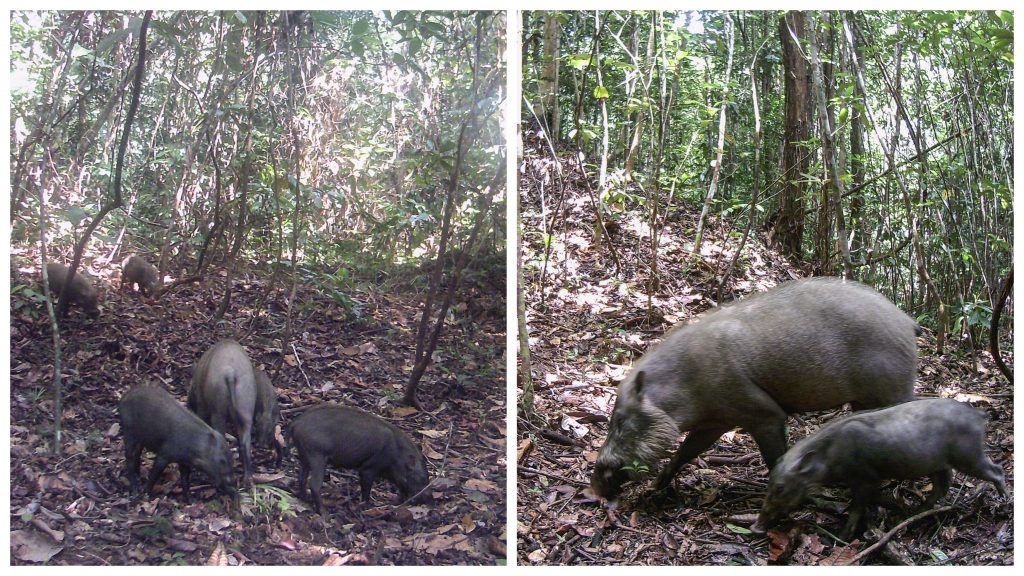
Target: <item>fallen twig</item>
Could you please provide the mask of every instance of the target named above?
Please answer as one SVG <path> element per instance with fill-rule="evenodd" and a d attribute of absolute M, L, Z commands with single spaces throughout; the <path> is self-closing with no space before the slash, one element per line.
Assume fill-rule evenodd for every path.
<path fill-rule="evenodd" d="M 312 385 L 307 374 L 305 372 L 302 365 L 303 364 L 301 360 L 298 352 L 293 342 L 291 345 L 297 365 L 301 373 L 304 377 L 306 381 L 308 387 L 312 387 Z"/>
<path fill-rule="evenodd" d="M 582 486 L 588 486 L 588 483 L 558 475 L 527 467 L 519 466 L 518 469 L 521 472 L 525 472 L 537 474 L 562 481 L 571 484 Z"/>
<path fill-rule="evenodd" d="M 944 512 L 952 511 L 955 506 L 945 506 L 937 508 L 933 508 L 915 515 L 903 521 L 887 532 L 875 543 L 857 554 L 843 565 L 852 565 L 875 551 L 886 544 L 894 535 L 912 523 L 923 518 Z"/>

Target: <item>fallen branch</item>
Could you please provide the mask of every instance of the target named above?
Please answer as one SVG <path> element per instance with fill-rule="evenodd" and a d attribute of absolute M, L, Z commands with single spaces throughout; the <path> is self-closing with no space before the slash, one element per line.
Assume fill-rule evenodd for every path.
<path fill-rule="evenodd" d="M 852 565 L 875 551 L 886 544 L 895 535 L 910 524 L 926 517 L 953 510 L 955 506 L 944 506 L 937 508 L 933 508 L 915 515 L 903 521 L 887 532 L 875 543 L 857 554 L 843 565 Z"/>
<path fill-rule="evenodd" d="M 517 469 L 521 472 L 537 474 L 562 481 L 571 484 L 582 486 L 589 486 L 588 483 L 568 478 L 555 474 L 546 472 L 532 468 L 520 466 Z"/>

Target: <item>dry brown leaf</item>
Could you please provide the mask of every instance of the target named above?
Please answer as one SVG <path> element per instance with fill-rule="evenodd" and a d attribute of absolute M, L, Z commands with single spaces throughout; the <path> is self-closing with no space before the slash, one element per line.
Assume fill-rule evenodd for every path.
<path fill-rule="evenodd" d="M 443 459 L 443 455 L 435 451 L 428 442 L 424 441 L 421 445 L 422 450 L 424 455 L 432 460 L 439 460 Z"/>
<path fill-rule="evenodd" d="M 858 552 L 859 540 L 855 540 L 847 546 L 843 547 L 835 547 L 829 556 L 821 561 L 818 565 L 827 566 L 837 566 L 847 565 Z"/>
<path fill-rule="evenodd" d="M 397 407 L 392 410 L 392 415 L 399 418 L 404 418 L 416 413 L 419 411 L 413 407 Z"/>
<path fill-rule="evenodd" d="M 769 549 L 769 561 L 776 561 L 781 557 L 789 552 L 792 542 L 790 533 L 772 529 L 767 532 L 770 540 Z"/>
<path fill-rule="evenodd" d="M 507 556 L 507 547 L 505 542 L 495 536 L 491 536 L 488 540 L 488 549 L 491 553 L 500 558 L 503 558 Z"/>
<path fill-rule="evenodd" d="M 206 564 L 208 566 L 228 566 L 228 555 L 222 542 L 218 541 L 214 549 L 211 553 Z"/>
<path fill-rule="evenodd" d="M 26 562 L 45 562 L 64 549 L 49 537 L 33 530 L 17 530 L 10 533 L 10 539 L 12 556 Z"/>
<path fill-rule="evenodd" d="M 465 482 L 464 487 L 468 489 L 481 491 L 487 493 L 498 493 L 500 490 L 498 486 L 493 482 L 487 480 L 472 478 Z"/>
<path fill-rule="evenodd" d="M 533 446 L 532 440 L 528 437 L 525 437 L 519 444 L 517 448 L 517 462 L 522 462 L 527 454 L 532 450 Z"/>
<path fill-rule="evenodd" d="M 188 553 L 194 552 L 199 546 L 194 542 L 186 540 L 174 538 L 167 538 L 167 546 L 172 550 Z"/>

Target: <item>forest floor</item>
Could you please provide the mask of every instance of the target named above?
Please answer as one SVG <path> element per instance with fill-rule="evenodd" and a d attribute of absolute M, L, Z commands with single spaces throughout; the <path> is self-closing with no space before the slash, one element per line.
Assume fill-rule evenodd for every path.
<path fill-rule="evenodd" d="M 741 430 L 731 432 L 677 474 L 672 494 L 654 494 L 651 480 L 628 485 L 615 511 L 599 505 L 584 495 L 600 447 L 605 440 L 618 384 L 634 362 L 673 325 L 709 309 L 718 298 L 715 280 L 735 251 L 741 231 L 729 230 L 715 219 L 709 220 L 700 259 L 688 262 L 690 247 L 700 209 L 676 204 L 670 211 L 660 238 L 660 286 L 652 298 L 655 319 L 648 319 L 646 287 L 650 274 L 650 232 L 645 218 L 627 210 L 612 212 L 611 242 L 622 265 L 617 274 L 606 243 L 594 245 L 595 211 L 574 162 L 563 158 L 564 196 L 546 175 L 554 173 L 551 159 L 529 150 L 519 177 L 524 271 L 534 392 L 531 407 L 518 384 L 517 561 L 524 565 L 607 564 L 688 565 L 842 564 L 1005 565 L 1013 564 L 1013 389 L 984 351 L 976 362 L 958 352 L 936 355 L 934 336 L 920 337 L 916 395 L 953 397 L 981 408 L 989 415 L 988 455 L 1006 471 L 1011 497 L 1003 500 L 989 483 L 956 474 L 951 491 L 937 506 L 953 509 L 914 520 L 863 558 L 853 558 L 914 513 L 929 488 L 926 480 L 891 484 L 912 507 L 906 511 L 882 509 L 870 530 L 852 542 L 839 540 L 850 492 L 831 488 L 822 490 L 829 506 L 804 505 L 789 522 L 759 538 L 748 530 L 760 508 L 767 486 L 767 470 L 751 437 Z M 725 291 L 725 301 L 810 274 L 795 267 L 753 233 Z M 790 439 L 800 439 L 846 410 L 792 416 L 787 423 Z M 543 273 L 545 226 L 562 202 L 548 265 Z M 1002 343 L 1004 359 L 1012 366 L 1012 340 Z"/>
<path fill-rule="evenodd" d="M 54 405 L 52 392 L 53 344 L 44 304 L 20 285 L 40 292 L 38 254 L 12 250 L 11 349 L 11 554 L 13 564 L 87 565 L 243 564 L 276 565 L 402 564 L 503 564 L 506 558 L 506 475 L 505 316 L 504 291 L 472 288 L 475 318 L 450 319 L 419 390 L 422 413 L 399 403 L 411 367 L 422 289 L 387 289 L 370 284 L 345 291 L 359 306 L 359 314 L 347 311 L 322 291 L 303 283 L 297 292 L 294 346 L 282 357 L 280 345 L 290 287 L 254 270 L 236 277 L 232 305 L 223 325 L 211 322 L 222 293 L 223 277 L 179 286 L 156 301 L 116 289 L 120 272 L 103 273 L 104 312 L 94 323 L 73 307 L 63 330 L 63 454 L 55 457 L 50 450 Z M 424 451 L 432 480 L 433 504 L 397 506 L 396 488 L 382 479 L 375 483 L 370 503 L 361 502 L 356 472 L 330 470 L 323 491 L 327 515 L 322 518 L 293 494 L 298 465 L 292 451 L 277 468 L 270 449 L 254 449 L 255 489 L 242 491 L 241 515 L 232 515 L 201 473 L 193 474 L 192 504 L 182 501 L 176 465 L 167 468 L 151 499 L 129 497 L 116 405 L 120 396 L 133 385 L 148 382 L 163 386 L 184 403 L 194 363 L 211 344 L 236 333 L 257 367 L 266 369 L 278 393 L 283 429 L 309 405 L 327 401 L 357 406 L 397 424 Z M 147 476 L 153 455 L 145 453 L 142 473 Z M 236 454 L 236 482 L 242 479 Z"/>

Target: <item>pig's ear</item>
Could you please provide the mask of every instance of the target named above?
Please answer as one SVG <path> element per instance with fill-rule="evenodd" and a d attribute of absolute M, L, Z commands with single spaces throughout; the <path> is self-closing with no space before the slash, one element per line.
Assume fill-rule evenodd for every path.
<path fill-rule="evenodd" d="M 803 453 L 796 465 L 796 470 L 799 475 L 804 476 L 814 476 L 822 465 L 822 460 L 816 457 L 816 451 L 811 450 Z"/>
<path fill-rule="evenodd" d="M 634 378 L 633 393 L 636 396 L 638 400 L 642 397 L 644 393 L 643 389 L 644 373 L 643 371 L 638 371 Z"/>

